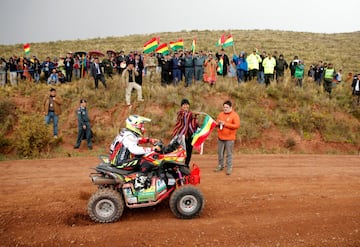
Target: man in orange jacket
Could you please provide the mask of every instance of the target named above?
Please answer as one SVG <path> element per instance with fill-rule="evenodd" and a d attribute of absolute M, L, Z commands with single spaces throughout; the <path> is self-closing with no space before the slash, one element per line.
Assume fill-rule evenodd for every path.
<path fill-rule="evenodd" d="M 232 173 L 232 157 L 234 142 L 236 139 L 236 132 L 240 127 L 240 118 L 238 114 L 232 109 L 232 103 L 229 99 L 223 103 L 223 112 L 219 113 L 217 118 L 218 134 L 218 166 L 215 170 L 215 172 L 222 171 L 224 168 L 224 156 L 226 151 L 226 162 L 227 170 L 226 174 L 229 175 Z"/>

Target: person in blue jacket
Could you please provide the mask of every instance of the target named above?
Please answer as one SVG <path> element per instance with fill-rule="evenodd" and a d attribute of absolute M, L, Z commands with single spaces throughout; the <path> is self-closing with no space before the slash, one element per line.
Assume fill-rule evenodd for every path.
<path fill-rule="evenodd" d="M 248 64 L 246 60 L 246 57 L 245 52 L 241 52 L 237 57 L 235 53 L 233 56 L 233 61 L 234 61 L 236 65 L 237 75 L 237 80 L 239 84 L 242 82 L 244 82 L 245 76 L 248 71 Z"/>

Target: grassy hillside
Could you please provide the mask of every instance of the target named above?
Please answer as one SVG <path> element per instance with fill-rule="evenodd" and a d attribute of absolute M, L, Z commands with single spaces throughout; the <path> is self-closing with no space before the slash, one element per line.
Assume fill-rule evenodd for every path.
<path fill-rule="evenodd" d="M 160 82 L 151 84 L 144 79 L 143 91 L 145 102 L 136 103 L 136 94 L 132 95 L 133 107 L 129 109 L 124 103 L 125 86 L 118 75 L 108 81 L 110 90 L 99 89 L 95 92 L 92 78 L 84 78 L 66 85 L 57 86 L 57 91 L 64 99 L 63 113 L 59 120 L 60 138 L 56 140 L 51 139 L 50 130 L 44 127 L 41 107 L 43 98 L 48 93 L 49 87 L 43 84 L 37 85 L 23 81 L 17 88 L 6 87 L 0 89 L 0 149 L 4 159 L 13 155 L 29 157 L 69 155 L 79 155 L 78 151 L 71 150 L 76 138 L 77 128 L 75 110 L 81 97 L 87 98 L 92 126 L 95 136 L 93 153 L 106 152 L 109 144 L 123 124 L 123 120 L 130 114 L 138 114 L 150 117 L 152 121 L 147 127 L 147 134 L 168 141 L 174 123 L 181 99 L 185 97 L 189 99 L 193 110 L 206 112 L 215 117 L 222 108 L 222 102 L 230 98 L 234 103 L 235 110 L 240 114 L 242 126 L 238 132 L 238 140 L 235 148 L 237 153 L 357 153 L 360 145 L 360 106 L 354 104 L 349 83 L 344 82 L 336 87 L 331 98 L 310 80 L 305 80 L 303 88 L 296 88 L 287 73 L 284 84 L 274 84 L 267 88 L 254 82 L 249 82 L 240 86 L 234 80 L 227 78 L 219 78 L 216 86 L 211 88 L 201 83 L 185 89 L 182 84 L 178 87 L 161 87 Z M 349 72 L 357 73 L 359 62 L 355 55 L 360 53 L 360 32 L 340 34 L 323 34 L 254 30 L 248 31 L 232 30 L 237 54 L 243 50 L 249 52 L 253 47 L 271 52 L 276 51 L 283 54 L 289 63 L 295 54 L 305 61 L 306 68 L 320 60 L 333 63 L 336 69 L 342 67 L 344 76 Z M 69 51 L 86 51 L 97 49 L 104 52 L 109 49 L 116 50 L 141 50 L 144 43 L 153 36 L 160 36 L 162 42 L 168 42 L 183 38 L 186 48 L 190 49 L 192 39 L 196 35 L 198 42 L 198 49 L 218 51 L 214 44 L 224 31 L 193 31 L 177 33 L 165 33 L 146 35 L 136 35 L 87 40 L 63 41 L 31 44 L 32 55 L 36 55 L 42 60 L 47 56 L 58 57 Z M 22 44 L 10 46 L 0 46 L 1 56 L 7 58 L 13 54 L 22 55 Z M 205 145 L 205 152 L 216 153 L 216 134 L 214 131 Z M 233 52 L 233 48 L 229 47 L 225 50 L 230 56 Z M 33 150 L 41 149 L 42 154 Z"/>

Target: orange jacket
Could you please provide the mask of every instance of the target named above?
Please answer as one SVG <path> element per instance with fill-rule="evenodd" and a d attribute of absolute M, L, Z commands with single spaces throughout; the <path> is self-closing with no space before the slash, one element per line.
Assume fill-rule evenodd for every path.
<path fill-rule="evenodd" d="M 217 122 L 222 121 L 224 122 L 224 125 L 222 129 L 218 128 L 218 138 L 221 140 L 236 140 L 236 132 L 239 127 L 240 129 L 240 118 L 238 114 L 234 111 L 232 110 L 230 113 L 220 112 L 217 118 Z"/>

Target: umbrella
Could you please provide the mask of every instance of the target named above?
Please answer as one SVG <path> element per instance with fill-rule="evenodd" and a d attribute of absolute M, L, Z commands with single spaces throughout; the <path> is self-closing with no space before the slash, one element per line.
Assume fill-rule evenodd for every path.
<path fill-rule="evenodd" d="M 81 57 L 86 56 L 87 52 L 82 51 L 78 51 L 74 53 L 74 56 L 78 56 Z"/>
<path fill-rule="evenodd" d="M 89 56 L 94 56 L 92 55 L 97 56 L 105 56 L 105 54 L 97 50 L 92 50 L 88 52 Z"/>
<path fill-rule="evenodd" d="M 105 53 L 110 54 L 116 54 L 116 51 L 112 50 L 107 50 L 107 52 Z"/>

